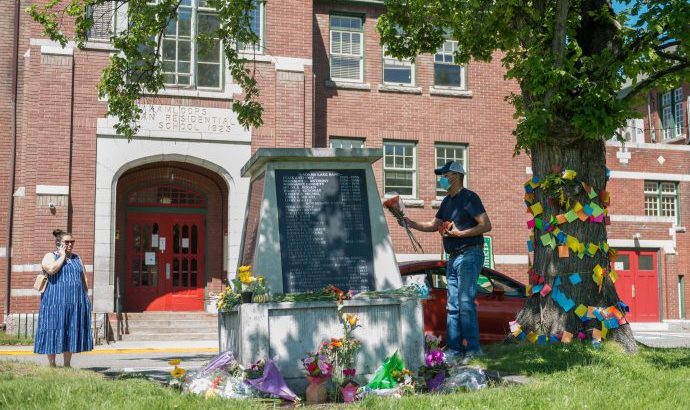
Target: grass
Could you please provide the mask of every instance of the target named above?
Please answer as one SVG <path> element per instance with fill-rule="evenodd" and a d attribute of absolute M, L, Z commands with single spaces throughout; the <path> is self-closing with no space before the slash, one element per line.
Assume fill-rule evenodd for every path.
<path fill-rule="evenodd" d="M 0 346 L 5 345 L 33 345 L 33 339 L 25 337 L 19 337 L 15 335 L 8 334 L 0 330 Z"/>
<path fill-rule="evenodd" d="M 687 387 L 690 379 L 690 349 L 655 349 L 642 347 L 638 354 L 625 354 L 617 344 L 605 343 L 600 350 L 576 343 L 558 346 L 510 345 L 489 346 L 486 350 L 487 356 L 476 362 L 487 368 L 530 377 L 533 382 L 520 386 L 502 385 L 470 393 L 412 396 L 400 399 L 382 398 L 369 398 L 356 404 L 336 407 L 352 409 L 445 409 L 468 408 L 514 409 L 519 408 L 557 409 L 584 408 L 640 408 L 671 409 L 685 408 L 690 399 L 690 391 Z M 130 409 L 209 408 L 257 409 L 271 407 L 264 402 L 251 401 L 206 400 L 201 397 L 180 394 L 157 383 L 137 378 L 108 379 L 97 373 L 72 369 L 52 369 L 22 362 L 0 361 L 0 408 Z"/>

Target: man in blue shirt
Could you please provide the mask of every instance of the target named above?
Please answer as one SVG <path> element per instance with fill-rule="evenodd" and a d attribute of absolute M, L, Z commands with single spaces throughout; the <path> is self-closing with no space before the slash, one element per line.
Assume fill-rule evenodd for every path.
<path fill-rule="evenodd" d="M 447 279 L 447 343 L 446 354 L 453 359 L 462 359 L 465 364 L 474 357 L 482 354 L 479 344 L 479 332 L 475 300 L 477 279 L 484 263 L 483 242 L 483 234 L 492 229 L 490 220 L 478 195 L 463 187 L 465 170 L 458 161 L 449 161 L 443 167 L 435 169 L 435 175 L 441 175 L 440 184 L 449 194 L 444 198 L 434 219 L 429 222 L 416 222 L 406 218 L 409 227 L 420 231 L 429 232 L 437 231 L 442 235 L 444 248 L 449 256 L 446 275 Z M 463 343 L 463 338 L 467 342 L 466 347 Z"/>

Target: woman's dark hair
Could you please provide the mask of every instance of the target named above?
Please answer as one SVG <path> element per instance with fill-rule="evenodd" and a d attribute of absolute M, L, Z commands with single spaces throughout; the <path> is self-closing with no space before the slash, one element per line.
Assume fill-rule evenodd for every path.
<path fill-rule="evenodd" d="M 61 229 L 55 229 L 53 232 L 53 236 L 55 237 L 56 241 L 57 242 L 61 241 L 64 236 L 71 236 L 71 233 L 66 231 L 62 231 Z"/>

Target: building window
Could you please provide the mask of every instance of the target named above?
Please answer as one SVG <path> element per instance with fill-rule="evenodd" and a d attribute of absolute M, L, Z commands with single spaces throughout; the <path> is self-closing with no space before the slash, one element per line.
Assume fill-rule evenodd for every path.
<path fill-rule="evenodd" d="M 87 16 L 93 19 L 93 24 L 87 35 L 88 40 L 110 40 L 115 22 L 114 9 L 119 6 L 113 2 L 104 2 L 106 3 L 87 5 Z"/>
<path fill-rule="evenodd" d="M 414 73 L 414 66 L 410 59 L 400 59 L 387 55 L 387 50 L 385 46 L 383 48 L 383 81 L 385 84 L 400 85 L 406 85 L 411 86 L 415 84 Z"/>
<path fill-rule="evenodd" d="M 444 87 L 465 88 L 465 70 L 464 66 L 455 64 L 454 55 L 458 46 L 458 41 L 446 40 L 444 43 L 437 51 L 434 58 L 434 85 L 438 87 Z"/>
<path fill-rule="evenodd" d="M 238 50 L 251 53 L 262 53 L 263 49 L 265 12 L 265 1 L 253 0 L 255 7 L 251 10 L 249 14 L 250 28 L 252 32 L 256 34 L 259 39 L 257 43 L 251 44 L 238 43 Z"/>
<path fill-rule="evenodd" d="M 449 161 L 459 161 L 467 173 L 467 146 L 455 144 L 436 144 L 435 148 L 436 164 L 436 168 L 442 167 L 446 163 Z M 436 197 L 442 197 L 446 195 L 447 191 L 440 187 L 440 175 L 436 179 Z M 468 187 L 468 175 L 466 174 L 464 178 L 464 186 Z"/>
<path fill-rule="evenodd" d="M 330 140 L 330 147 L 335 148 L 356 149 L 365 148 L 365 142 L 363 139 L 351 138 L 332 137 Z"/>
<path fill-rule="evenodd" d="M 360 17 L 337 15 L 330 15 L 330 76 L 332 80 L 351 81 L 363 82 L 363 19 Z"/>
<path fill-rule="evenodd" d="M 645 205 L 645 215 L 651 216 L 674 217 L 679 223 L 678 204 L 678 196 L 677 183 L 673 182 L 667 182 L 645 181 L 644 185 Z"/>
<path fill-rule="evenodd" d="M 661 111 L 662 139 L 664 140 L 676 138 L 682 136 L 683 128 L 683 91 L 681 87 L 676 89 L 662 94 L 661 99 Z"/>
<path fill-rule="evenodd" d="M 416 198 L 417 194 L 416 187 L 416 144 L 407 142 L 395 142 L 389 141 L 384 143 L 384 194 L 393 194 L 397 193 L 403 197 Z"/>

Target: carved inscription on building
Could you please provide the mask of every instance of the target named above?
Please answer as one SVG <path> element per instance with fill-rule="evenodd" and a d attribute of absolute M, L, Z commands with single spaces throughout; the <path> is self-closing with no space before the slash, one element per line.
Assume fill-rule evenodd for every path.
<path fill-rule="evenodd" d="M 330 283 L 344 290 L 351 289 L 358 292 L 372 289 L 374 285 L 373 268 L 373 254 L 365 175 L 365 170 L 275 170 L 284 293 L 321 289 Z"/>
<path fill-rule="evenodd" d="M 178 131 L 212 133 L 227 134 L 235 132 L 240 125 L 237 120 L 237 115 L 232 110 L 228 109 L 163 105 L 141 105 L 143 111 L 141 123 L 142 129 L 150 129 L 164 131 Z"/>

